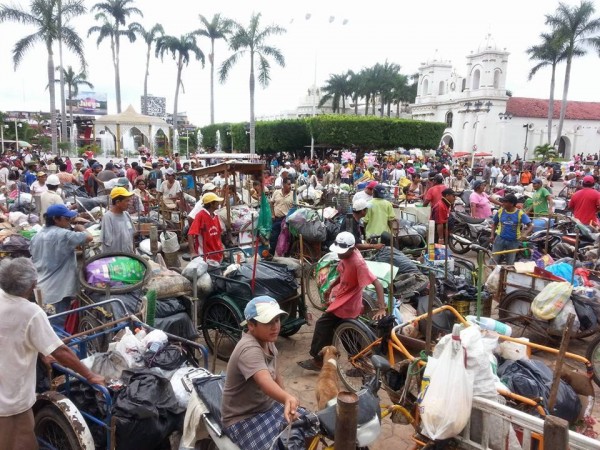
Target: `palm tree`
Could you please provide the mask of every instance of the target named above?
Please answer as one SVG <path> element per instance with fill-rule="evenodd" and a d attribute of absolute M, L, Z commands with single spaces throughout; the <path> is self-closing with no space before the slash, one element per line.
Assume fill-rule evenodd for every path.
<path fill-rule="evenodd" d="M 393 81 L 393 86 L 391 92 L 390 101 L 388 104 L 388 118 L 390 115 L 390 107 L 392 103 L 396 105 L 396 117 L 399 117 L 400 111 L 400 107 L 403 102 L 407 102 L 410 96 L 410 89 L 408 83 L 408 76 L 401 74 L 397 74 Z"/>
<path fill-rule="evenodd" d="M 549 159 L 558 157 L 558 152 L 552 144 L 549 143 L 537 146 L 536 146 L 534 150 L 534 154 L 542 158 L 542 163 Z"/>
<path fill-rule="evenodd" d="M 67 138 L 67 123 L 65 107 L 65 98 L 64 94 L 65 82 L 62 72 L 60 74 L 60 90 L 61 112 L 61 140 L 65 141 Z M 74 16 L 78 16 L 84 14 L 87 10 L 80 0 L 80 9 L 72 11 L 71 18 L 64 14 L 62 4 L 62 0 L 57 0 L 57 6 L 58 10 L 57 14 L 58 20 L 58 29 L 60 30 L 67 21 Z M 59 61 L 59 66 L 63 66 L 63 49 L 62 40 L 59 32 L 58 39 Z"/>
<path fill-rule="evenodd" d="M 271 25 L 260 29 L 260 23 L 261 13 L 252 15 L 249 25 L 246 29 L 237 22 L 233 23 L 234 34 L 231 38 L 229 47 L 234 53 L 222 63 L 219 73 L 221 82 L 225 82 L 231 69 L 241 57 L 248 53 L 250 57 L 250 74 L 249 78 L 250 100 L 250 153 L 255 155 L 255 117 L 254 104 L 255 82 L 255 56 L 258 56 L 258 81 L 264 87 L 268 86 L 270 79 L 270 64 L 268 58 L 272 58 L 280 67 L 285 67 L 285 59 L 280 50 L 267 44 L 267 39 L 273 35 L 279 35 L 285 33 L 285 29 L 277 25 Z"/>
<path fill-rule="evenodd" d="M 149 73 L 150 56 L 153 43 L 157 41 L 159 37 L 164 35 L 164 30 L 161 24 L 156 23 L 151 29 L 147 30 L 141 25 L 137 24 L 133 24 L 137 32 L 143 39 L 147 46 L 146 61 L 146 65 L 144 79 L 144 90 L 142 108 L 142 114 L 147 114 L 147 98 L 148 92 L 147 88 Z"/>
<path fill-rule="evenodd" d="M 332 112 L 336 114 L 336 112 L 345 114 L 346 105 L 345 104 L 346 97 L 350 95 L 351 93 L 349 81 L 350 77 L 349 73 L 345 73 L 343 74 L 332 74 L 321 89 L 325 93 L 320 100 L 318 106 L 321 107 L 328 101 L 332 101 Z M 342 104 L 342 108 L 340 112 L 340 99 Z"/>
<path fill-rule="evenodd" d="M 348 73 L 349 79 L 348 78 L 349 95 L 353 103 L 354 110 L 354 114 L 358 116 L 358 106 L 359 100 L 363 95 L 363 78 L 362 73 L 356 73 L 349 69 Z"/>
<path fill-rule="evenodd" d="M 390 63 L 386 60 L 384 64 L 376 64 L 375 71 L 378 89 L 378 93 L 380 97 L 380 117 L 384 117 L 385 105 L 388 104 L 388 117 L 389 115 L 389 105 L 391 102 L 392 93 L 396 79 L 399 74 L 400 68 L 399 64 Z"/>
<path fill-rule="evenodd" d="M 531 60 L 539 62 L 530 70 L 528 78 L 530 81 L 536 73 L 541 69 L 549 66 L 551 70 L 550 90 L 548 112 L 548 123 L 547 142 L 551 143 L 552 126 L 554 110 L 554 101 L 556 66 L 566 58 L 565 43 L 564 39 L 555 31 L 552 33 L 541 33 L 542 43 L 528 48 L 527 52 Z M 577 56 L 579 56 L 579 50 L 577 50 Z"/>
<path fill-rule="evenodd" d="M 88 31 L 88 36 L 94 33 L 98 33 L 97 46 L 106 38 L 110 39 L 111 48 L 115 78 L 115 90 L 117 105 L 117 112 L 121 113 L 120 67 L 120 62 L 119 58 L 121 37 L 127 37 L 130 42 L 134 42 L 136 38 L 135 30 L 140 28 L 140 24 L 134 23 L 127 25 L 127 19 L 133 14 L 137 14 L 143 17 L 142 11 L 137 8 L 130 5 L 134 0 L 107 0 L 93 6 L 91 11 L 96 11 L 95 20 L 100 21 L 101 25 L 91 27 Z"/>
<path fill-rule="evenodd" d="M 0 6 L 0 22 L 12 21 L 35 27 L 35 32 L 19 40 L 13 48 L 13 60 L 15 71 L 27 52 L 36 42 L 42 42 L 46 46 L 47 56 L 47 72 L 50 97 L 50 104 L 52 143 L 52 152 L 58 154 L 55 87 L 54 80 L 55 71 L 53 46 L 59 36 L 66 47 L 78 56 L 83 67 L 85 64 L 84 57 L 83 42 L 74 29 L 64 23 L 58 28 L 58 17 L 59 9 L 57 0 L 31 0 L 29 12 L 21 8 L 3 5 Z M 68 0 L 62 4 L 60 11 L 63 16 L 63 23 L 68 18 L 78 15 L 83 7 L 80 1 Z"/>
<path fill-rule="evenodd" d="M 73 126 L 73 97 L 78 95 L 80 85 L 84 85 L 90 88 L 95 87 L 87 79 L 87 73 L 83 70 L 77 74 L 69 64 L 66 70 L 59 67 L 56 68 L 57 71 L 61 71 L 62 78 L 68 89 L 69 114 L 71 126 Z M 59 79 L 54 81 L 60 81 Z"/>
<path fill-rule="evenodd" d="M 209 54 L 210 70 L 210 110 L 211 124 L 214 124 L 214 48 L 215 40 L 220 39 L 228 40 L 226 39 L 231 33 L 233 25 L 233 20 L 222 18 L 220 14 L 215 14 L 210 22 L 202 15 L 198 15 L 204 27 L 196 31 L 197 35 L 208 37 L 211 42 L 211 49 Z"/>
<path fill-rule="evenodd" d="M 565 40 L 566 65 L 562 101 L 556 141 L 557 145 L 561 138 L 564 119 L 566 111 L 572 61 L 573 57 L 584 55 L 586 51 L 584 46 L 587 44 L 596 45 L 597 41 L 591 35 L 596 33 L 600 28 L 600 18 L 592 18 L 595 11 L 593 1 L 582 0 L 579 6 L 570 6 L 560 2 L 554 15 L 546 15 L 546 24 L 550 25 L 560 38 Z"/>
<path fill-rule="evenodd" d="M 175 132 L 178 122 L 178 99 L 181 82 L 181 78 L 183 67 L 188 65 L 191 57 L 195 56 L 195 59 L 201 61 L 204 68 L 205 58 L 204 54 L 197 45 L 194 33 L 188 33 L 179 38 L 167 35 L 159 37 L 156 43 L 156 57 L 161 56 L 161 61 L 165 53 L 171 53 L 177 65 L 177 72 L 176 89 L 174 98 L 173 129 Z"/>

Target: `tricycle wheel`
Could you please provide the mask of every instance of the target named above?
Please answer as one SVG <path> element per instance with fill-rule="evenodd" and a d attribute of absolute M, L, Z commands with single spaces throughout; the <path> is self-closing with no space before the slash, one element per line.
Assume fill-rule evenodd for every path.
<path fill-rule="evenodd" d="M 216 299 L 214 300 L 208 300 L 202 314 L 202 327 L 203 335 L 207 345 L 213 354 L 223 361 L 228 361 L 230 356 L 241 337 L 242 330 L 239 324 L 243 319 L 238 311 L 230 304 L 222 299 Z"/>
<path fill-rule="evenodd" d="M 349 391 L 354 392 L 358 392 L 364 383 L 364 379 L 373 375 L 375 371 L 370 360 L 373 353 L 371 350 L 364 352 L 360 358 L 356 358 L 351 362 L 351 358 L 369 346 L 369 345 L 377 339 L 373 332 L 365 325 L 357 320 L 351 319 L 341 323 L 335 330 L 332 345 L 336 347 L 340 353 L 338 364 L 338 374 L 342 382 Z"/>
<path fill-rule="evenodd" d="M 600 334 L 592 340 L 587 349 L 586 354 L 586 358 L 590 361 L 592 368 L 593 374 L 592 372 L 593 379 L 597 386 L 600 386 Z"/>
<path fill-rule="evenodd" d="M 319 256 L 316 252 L 312 246 L 305 241 L 303 241 L 303 256 L 306 260 L 310 262 L 315 262 L 319 260 Z M 300 239 L 295 239 L 291 246 L 289 253 L 290 257 L 298 259 L 300 258 Z"/>
<path fill-rule="evenodd" d="M 499 304 L 498 308 L 499 320 L 512 326 L 513 330 L 512 336 L 517 337 L 530 337 L 534 340 L 540 341 L 540 336 L 544 341 L 550 338 L 545 329 L 546 322 L 536 318 L 531 311 L 531 304 L 537 293 L 526 290 L 516 290 L 506 295 Z"/>
<path fill-rule="evenodd" d="M 305 290 L 305 294 L 308 298 L 311 304 L 317 309 L 323 311 L 326 309 L 326 305 L 322 301 L 320 292 L 317 283 L 317 263 L 309 265 L 304 274 Z"/>
<path fill-rule="evenodd" d="M 108 347 L 108 343 L 109 339 L 106 333 L 102 333 L 102 334 L 86 342 L 86 348 L 88 354 L 99 353 L 107 351 Z M 89 331 L 103 324 L 97 319 L 93 317 L 86 313 L 80 320 L 78 328 L 78 333 Z"/>
<path fill-rule="evenodd" d="M 61 450 L 76 450 L 80 448 L 79 442 L 72 426 L 67 420 L 61 412 L 57 410 L 54 406 L 48 405 L 39 410 L 35 415 L 35 424 L 34 431 L 39 441 L 47 445 L 42 448 Z"/>
<path fill-rule="evenodd" d="M 284 327 L 285 323 L 289 321 L 295 321 L 298 319 L 298 315 L 299 305 L 296 303 L 300 300 L 292 300 L 294 301 L 284 302 L 280 305 L 281 309 L 287 312 L 288 316 L 282 316 L 282 320 L 281 329 L 279 335 L 283 337 L 290 337 L 297 333 L 301 328 L 304 322 L 298 324 L 292 327 Z"/>

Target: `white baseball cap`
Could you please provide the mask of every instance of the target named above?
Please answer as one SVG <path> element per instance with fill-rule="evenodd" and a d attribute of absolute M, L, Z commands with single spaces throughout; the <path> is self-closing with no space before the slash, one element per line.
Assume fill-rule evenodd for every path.
<path fill-rule="evenodd" d="M 46 183 L 46 184 L 54 186 L 56 186 L 60 185 L 60 181 L 57 175 L 53 174 L 49 176 L 48 177 Z"/>
<path fill-rule="evenodd" d="M 246 319 L 239 324 L 242 326 L 246 325 L 248 320 L 253 319 L 260 323 L 265 324 L 269 323 L 276 317 L 282 315 L 287 315 L 287 313 L 280 308 L 278 302 L 270 296 L 263 295 L 252 299 L 246 306 L 244 312 L 244 318 Z"/>
<path fill-rule="evenodd" d="M 363 210 L 369 207 L 367 200 L 359 198 L 360 199 L 355 199 L 352 204 L 352 210 L 358 212 Z"/>
<path fill-rule="evenodd" d="M 205 183 L 202 187 L 202 192 L 204 193 L 206 192 L 215 190 L 216 188 L 215 184 L 214 184 L 210 182 L 209 183 Z"/>
<path fill-rule="evenodd" d="M 344 254 L 355 246 L 355 239 L 353 234 L 349 232 L 340 232 L 336 237 L 335 241 L 329 248 L 330 251 L 339 254 Z"/>

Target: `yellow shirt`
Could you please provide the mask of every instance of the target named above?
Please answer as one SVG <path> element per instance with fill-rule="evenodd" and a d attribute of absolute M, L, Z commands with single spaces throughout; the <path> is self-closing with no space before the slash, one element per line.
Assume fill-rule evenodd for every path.
<path fill-rule="evenodd" d="M 290 190 L 289 194 L 284 194 L 282 190 L 276 190 L 273 194 L 271 200 L 273 206 L 273 210 L 275 218 L 281 218 L 287 215 L 287 214 L 293 205 L 293 191 Z"/>

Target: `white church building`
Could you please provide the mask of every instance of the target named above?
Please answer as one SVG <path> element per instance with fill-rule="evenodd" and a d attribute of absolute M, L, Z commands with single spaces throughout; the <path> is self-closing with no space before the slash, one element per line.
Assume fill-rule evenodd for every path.
<path fill-rule="evenodd" d="M 415 103 L 411 105 L 413 119 L 447 123 L 441 144 L 447 144 L 457 152 L 488 152 L 501 159 L 509 151 L 514 159 L 518 155 L 527 159 L 533 158 L 533 149 L 537 146 L 547 143 L 548 125 L 548 100 L 507 96 L 506 85 L 509 52 L 496 46 L 489 34 L 476 52 L 468 54 L 465 75 L 459 75 L 449 61 L 445 61 L 435 58 L 419 67 L 418 89 Z M 561 156 L 567 159 L 578 153 L 600 153 L 600 102 L 581 102 L 569 101 L 558 149 Z M 554 102 L 554 118 L 552 128 L 552 143 L 556 140 L 559 113 L 561 104 L 560 99 Z M 560 97 L 560 88 L 557 93 Z"/>

